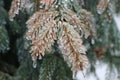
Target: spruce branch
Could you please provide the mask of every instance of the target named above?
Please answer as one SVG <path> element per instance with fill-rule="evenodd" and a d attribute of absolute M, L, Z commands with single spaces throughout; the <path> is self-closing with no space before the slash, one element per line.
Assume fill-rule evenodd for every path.
<path fill-rule="evenodd" d="M 96 32 L 94 22 L 94 18 L 92 14 L 84 9 L 81 9 L 81 14 L 80 18 L 76 15 L 78 14 L 76 14 L 72 11 L 68 9 L 66 10 L 67 9 L 64 10 L 65 16 L 64 17 L 66 21 L 73 25 L 74 29 L 79 33 L 81 32 L 81 36 L 83 36 L 84 35 L 86 39 L 89 35 L 90 36 L 95 37 L 95 32 L 96 34 L 95 30 Z"/>
<path fill-rule="evenodd" d="M 29 0 L 12 0 L 12 2 L 9 12 L 10 20 L 12 21 L 14 17 L 18 14 L 19 14 L 19 12 L 23 7 L 24 9 L 26 2 Z"/>
<path fill-rule="evenodd" d="M 95 23 L 94 17 L 91 12 L 86 11 L 88 10 L 82 9 L 81 10 L 81 17 L 80 15 L 81 24 L 85 37 L 91 36 L 95 38 L 96 36 Z"/>
<path fill-rule="evenodd" d="M 43 56 L 46 54 L 44 53 L 47 49 L 47 51 L 50 51 L 51 45 L 53 45 L 54 41 L 56 38 L 56 34 L 57 30 L 56 25 L 56 21 L 54 19 L 53 15 L 55 15 L 55 13 L 53 12 L 47 12 L 42 10 L 41 12 L 41 10 L 37 12 L 32 16 L 31 17 L 27 22 L 27 24 L 26 22 L 28 28 L 28 32 L 26 34 L 27 38 L 31 40 L 32 40 L 32 44 L 31 49 L 32 54 L 33 62 L 36 63 L 36 60 L 39 55 L 41 58 L 41 54 Z"/>
<path fill-rule="evenodd" d="M 86 50 L 84 46 L 82 44 L 82 40 L 79 34 L 74 30 L 73 26 L 68 23 L 64 22 L 62 22 L 61 25 L 61 32 L 59 36 L 60 36 L 59 39 L 58 43 L 61 50 L 64 58 L 68 65 L 71 66 L 72 66 L 72 70 L 74 75 L 76 75 L 76 72 L 80 70 L 84 70 L 83 69 L 86 65 L 88 62 L 86 55 L 85 57 L 86 51 Z"/>
<path fill-rule="evenodd" d="M 34 5 L 32 4 L 30 4 L 30 0 L 12 0 L 12 2 L 9 12 L 10 20 L 13 21 L 13 19 L 18 13 L 19 15 L 19 11 L 26 8 L 32 8 L 30 7 Z M 46 10 L 50 8 L 54 2 L 54 0 L 35 0 L 36 4 L 35 7 L 38 9 L 43 8 L 45 5 L 45 8 Z"/>
<path fill-rule="evenodd" d="M 14 18 L 16 14 L 18 14 L 21 7 L 20 8 L 21 0 L 13 0 L 11 6 L 9 13 L 10 19 L 10 20 L 14 20 L 12 19 Z"/>
<path fill-rule="evenodd" d="M 98 14 L 102 14 L 106 9 L 108 6 L 110 0 L 100 0 L 97 6 L 97 10 Z"/>

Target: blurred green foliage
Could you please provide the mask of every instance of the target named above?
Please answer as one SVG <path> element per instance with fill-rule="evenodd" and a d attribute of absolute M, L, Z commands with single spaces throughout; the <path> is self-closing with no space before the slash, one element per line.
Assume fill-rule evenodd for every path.
<path fill-rule="evenodd" d="M 4 8 L 0 6 L 0 52 L 4 52 L 3 53 L 8 50 L 9 50 L 9 37 L 7 29 L 6 31 L 6 26 L 5 25 L 7 24 L 7 20 L 8 16 L 6 10 L 4 10 Z"/>
<path fill-rule="evenodd" d="M 21 11 L 20 13 L 14 21 L 9 21 L 8 16 L 8 12 L 3 8 L 10 7 L 5 5 L 9 5 L 11 4 L 6 4 L 6 1 L 0 0 L 0 62 L 2 66 L 0 66 L 0 76 L 0 80 L 72 80 L 72 73 L 70 69 L 58 53 L 52 54 L 47 54 L 42 60 L 38 60 L 37 64 L 37 68 L 35 70 L 32 66 L 32 62 L 31 57 L 29 52 L 29 48 L 30 44 L 28 44 L 24 38 L 24 35 L 26 30 L 25 23 L 26 21 L 29 17 L 29 13 L 26 13 L 24 10 L 23 12 Z M 88 70 L 88 74 L 95 73 L 96 68 L 95 67 L 96 62 L 98 59 L 101 63 L 105 64 L 104 63 L 109 65 L 108 72 L 106 76 L 107 77 L 109 77 L 109 79 L 106 78 L 106 80 L 112 79 L 110 75 L 114 73 L 116 69 L 119 75 L 120 73 L 120 61 L 119 63 L 120 57 L 120 32 L 117 28 L 115 22 L 113 18 L 113 13 L 111 12 L 111 8 L 109 8 L 101 15 L 97 14 L 96 7 L 98 3 L 99 0 L 84 0 L 84 5 L 80 6 L 80 3 L 77 2 L 77 0 L 73 1 L 74 2 L 64 0 L 60 0 L 64 2 L 64 6 L 62 2 L 59 4 L 63 5 L 64 8 L 66 3 L 67 5 L 68 3 L 68 7 L 74 11 L 80 16 L 81 14 L 81 8 L 83 8 L 89 11 L 94 15 L 95 21 L 96 31 L 96 35 L 95 44 L 92 44 L 91 41 L 91 37 L 90 37 L 84 41 L 84 42 L 88 48 L 87 52 L 88 54 L 87 55 L 89 59 L 90 63 L 90 67 Z M 115 14 L 120 12 L 119 0 L 115 0 L 110 2 L 111 4 L 115 4 Z M 7 69 L 7 74 L 5 71 L 3 67 L 3 66 L 10 66 L 10 65 L 14 66 L 15 71 L 12 74 L 14 75 L 8 74 L 10 72 L 12 72 L 8 69 Z M 9 64 L 9 63 L 11 60 L 12 59 L 14 60 L 11 62 L 18 61 L 18 63 L 15 62 L 15 64 Z M 99 58 L 100 54 L 97 53 L 101 53 L 102 55 L 103 56 Z M 8 0 L 9 2 L 12 0 Z M 3 70 L 2 72 L 1 70 L 2 68 Z M 13 69 L 13 66 L 12 68 L 9 69 Z M 5 53 L 7 54 L 2 54 Z M 2 64 L 5 63 L 7 64 Z"/>

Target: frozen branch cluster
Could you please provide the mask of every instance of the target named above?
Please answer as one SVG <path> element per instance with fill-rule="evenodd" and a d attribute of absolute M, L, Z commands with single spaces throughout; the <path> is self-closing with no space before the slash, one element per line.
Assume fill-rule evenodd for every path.
<path fill-rule="evenodd" d="M 39 10 L 32 15 L 26 23 L 27 25 L 28 30 L 26 33 L 26 38 L 29 40 L 31 40 L 31 50 L 30 50 L 33 62 L 33 63 L 35 66 L 37 58 L 41 59 L 45 54 L 45 51 L 51 51 L 52 47 L 52 44 L 53 46 L 56 39 L 64 59 L 71 68 L 71 71 L 72 69 L 74 76 L 78 70 L 83 70 L 88 63 L 88 60 L 86 56 L 86 49 L 84 45 L 83 44 L 82 37 L 84 36 L 88 37 L 90 35 L 94 35 L 95 33 L 95 31 L 92 19 L 91 18 L 93 17 L 92 14 L 83 9 L 81 9 L 81 17 L 77 16 L 72 10 L 65 8 L 60 7 L 54 8 L 56 7 L 51 7 L 55 1 L 53 0 L 36 0 L 37 4 L 36 6 L 38 6 L 38 2 L 39 3 L 43 5 L 44 3 L 45 8 Z M 13 0 L 11 8 L 9 13 L 11 18 L 15 17 L 15 15 L 19 13 L 19 11 L 23 6 L 24 2 L 21 0 Z"/>

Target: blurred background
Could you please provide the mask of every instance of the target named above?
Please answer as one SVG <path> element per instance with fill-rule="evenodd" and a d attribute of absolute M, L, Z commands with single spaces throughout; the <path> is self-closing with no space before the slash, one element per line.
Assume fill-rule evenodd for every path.
<path fill-rule="evenodd" d="M 59 54 L 47 54 L 42 60 L 38 60 L 37 68 L 33 69 L 32 63 L 31 56 L 28 49 L 29 45 L 25 39 L 24 38 L 25 33 L 27 29 L 25 23 L 28 19 L 35 11 L 33 6 L 35 2 L 35 0 L 26 0 L 29 2 L 25 5 L 29 7 L 19 12 L 19 14 L 15 17 L 14 21 L 10 21 L 8 13 L 11 5 L 11 0 L 0 0 L 0 80 L 73 80 L 72 77 L 72 73 L 70 69 L 66 63 L 63 59 Z M 75 11 L 78 15 L 82 15 L 80 14 L 79 13 L 80 9 L 82 8 L 92 13 L 93 14 L 95 19 L 96 37 L 94 40 L 90 38 L 84 40 L 84 44 L 86 45 L 87 49 L 87 56 L 89 59 L 89 63 L 88 68 L 84 71 L 86 79 L 87 80 L 120 80 L 120 5 L 119 7 L 120 0 L 112 0 L 110 1 L 108 6 L 105 11 L 101 14 L 97 14 L 97 8 L 98 2 L 101 0 L 74 0 L 76 1 L 70 0 L 63 0 L 64 4 L 68 4 L 73 6 L 71 7 L 74 7 L 73 11 Z M 81 71 L 77 74 L 77 76 L 76 80 L 85 80 L 85 79 Z"/>

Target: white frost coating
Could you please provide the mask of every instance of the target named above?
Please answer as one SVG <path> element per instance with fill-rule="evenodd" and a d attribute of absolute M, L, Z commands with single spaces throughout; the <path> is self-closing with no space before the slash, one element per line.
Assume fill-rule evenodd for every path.
<path fill-rule="evenodd" d="M 40 54 L 38 59 L 41 60 L 42 58 L 42 56 Z"/>
<path fill-rule="evenodd" d="M 91 39 L 91 44 L 95 44 L 95 40 L 93 39 Z"/>
<path fill-rule="evenodd" d="M 37 64 L 33 62 L 33 68 L 36 68 L 37 66 Z"/>
<path fill-rule="evenodd" d="M 103 9 L 99 9 L 101 8 L 97 9 L 97 13 L 100 14 L 104 13 L 103 12 Z"/>
<path fill-rule="evenodd" d="M 76 80 L 87 80 L 83 72 L 84 71 L 78 71 L 76 76 Z M 89 79 L 88 78 L 88 80 L 89 80 Z"/>
<path fill-rule="evenodd" d="M 11 17 L 8 19 L 11 21 L 15 20 Z"/>
<path fill-rule="evenodd" d="M 114 15 L 114 19 L 118 28 L 119 32 L 120 30 L 120 15 Z"/>

